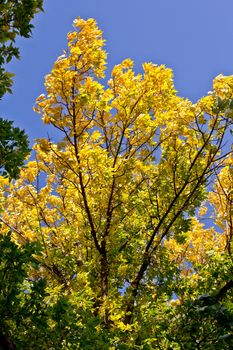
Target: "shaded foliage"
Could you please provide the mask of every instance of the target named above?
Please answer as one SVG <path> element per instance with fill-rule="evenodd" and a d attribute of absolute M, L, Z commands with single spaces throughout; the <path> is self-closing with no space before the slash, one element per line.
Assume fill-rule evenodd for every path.
<path fill-rule="evenodd" d="M 20 169 L 23 165 L 26 157 L 30 152 L 29 145 L 29 141 L 27 136 L 24 131 L 18 128 L 13 126 L 13 121 L 4 120 L 0 117 L 0 175 L 4 176 L 8 176 L 11 178 L 15 178 L 18 176 Z"/>
<path fill-rule="evenodd" d="M 2 0 L 0 3 L 0 100 L 6 92 L 11 92 L 12 80 L 13 74 L 5 70 L 5 64 L 10 62 L 13 57 L 18 58 L 20 57 L 19 50 L 15 45 L 15 40 L 17 36 L 21 36 L 26 38 L 30 37 L 33 27 L 31 22 L 34 17 L 36 13 L 43 10 L 43 0 Z"/>

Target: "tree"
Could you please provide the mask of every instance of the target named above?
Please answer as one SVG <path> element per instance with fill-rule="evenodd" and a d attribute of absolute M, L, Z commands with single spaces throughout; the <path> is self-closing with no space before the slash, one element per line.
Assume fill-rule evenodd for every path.
<path fill-rule="evenodd" d="M 56 144 L 47 139 L 38 139 L 34 146 L 35 158 L 22 169 L 18 180 L 9 184 L 2 178 L 2 198 L 4 210 L 1 216 L 2 232 L 12 230 L 12 237 L 19 245 L 40 240 L 42 252 L 38 258 L 40 269 L 35 276 L 46 279 L 47 302 L 55 309 L 57 304 L 61 305 L 60 320 L 53 316 L 51 321 L 60 336 L 59 347 L 69 349 L 183 349 L 188 340 L 191 349 L 213 348 L 216 341 L 225 349 L 230 349 L 227 335 L 231 332 L 232 284 L 228 279 L 232 263 L 230 249 L 232 236 L 229 230 L 219 234 L 215 227 L 205 228 L 197 212 L 205 212 L 204 201 L 222 208 L 229 207 L 231 199 L 225 189 L 225 180 L 230 187 L 231 182 L 226 177 L 232 167 L 232 151 L 225 144 L 232 123 L 233 107 L 233 77 L 218 76 L 213 83 L 213 91 L 195 104 L 178 96 L 173 84 L 172 70 L 150 63 L 143 63 L 143 74 L 134 74 L 132 61 L 128 58 L 114 68 L 106 89 L 101 83 L 106 63 L 106 56 L 102 34 L 93 19 L 76 19 L 74 23 L 75 31 L 68 33 L 68 50 L 55 62 L 52 72 L 45 77 L 46 94 L 39 96 L 35 110 L 42 114 L 44 123 L 51 124 L 61 132 L 61 140 Z M 205 307 L 202 296 L 207 293 L 214 298 L 206 317 L 199 308 Z M 182 335 L 182 324 L 191 318 L 194 323 L 189 338 L 190 328 Z M 220 327 L 217 318 L 223 309 L 227 326 Z M 198 338 L 200 329 L 204 329 L 201 346 Z M 210 195 L 212 181 L 217 181 Z M 225 215 L 225 209 L 220 209 L 221 215 Z"/>
<path fill-rule="evenodd" d="M 33 26 L 31 22 L 37 12 L 42 11 L 43 0 L 19 0 L 15 1 L 7 0 L 3 0 L 0 4 L 0 100 L 6 92 L 11 92 L 12 80 L 13 74 L 5 70 L 5 65 L 11 61 L 13 57 L 19 58 L 20 57 L 18 48 L 13 45 L 17 36 L 21 36 L 26 38 L 30 37 Z M 12 126 L 12 122 L 0 118 L 0 174 L 7 175 L 13 178 L 18 177 L 19 169 L 23 164 L 25 157 L 30 153 L 29 146 L 29 141 L 27 136 L 23 130 Z"/>
<path fill-rule="evenodd" d="M 15 40 L 18 35 L 26 38 L 30 37 L 32 29 L 34 26 L 30 23 L 36 13 L 43 10 L 43 0 L 2 0 L 0 4 L 0 72 L 0 100 L 6 92 L 11 92 L 12 80 L 13 74 L 5 70 L 4 64 L 9 63 L 13 57 L 19 58 L 19 49 L 16 47 L 14 45 Z"/>
<path fill-rule="evenodd" d="M 40 300 L 43 293 L 44 285 L 43 280 L 33 283 L 26 280 L 28 266 L 31 264 L 38 264 L 32 254 L 35 250 L 34 244 L 27 244 L 23 247 L 19 248 L 15 243 L 11 242 L 10 235 L 1 235 L 0 240 L 0 250 L 1 254 L 0 261 L 0 275 L 1 279 L 0 290 L 0 297 L 1 305 L 0 309 L 1 313 L 0 330 L 0 349 L 5 350 L 16 349 L 15 340 L 20 332 L 23 336 L 20 342 L 25 345 L 27 345 L 31 336 L 28 333 L 28 329 L 29 325 L 33 327 L 32 319 L 36 322 L 36 318 L 39 319 L 41 308 Z M 34 313 L 34 318 L 30 317 L 32 313 Z M 40 329 L 42 328 L 40 323 Z"/>
<path fill-rule="evenodd" d="M 31 22 L 36 12 L 43 11 L 43 0 L 19 0 L 15 1 L 7 0 L 3 0 L 0 4 L 0 100 L 6 92 L 11 92 L 12 80 L 13 74 L 5 70 L 5 65 L 11 61 L 13 57 L 20 58 L 19 49 L 14 44 L 16 37 L 21 36 L 26 38 L 30 37 L 33 26 Z M 29 146 L 29 141 L 27 136 L 23 130 L 13 126 L 11 121 L 0 118 L 0 174 L 7 175 L 13 178 L 18 177 L 19 169 L 23 164 L 25 157 L 30 153 Z"/>
<path fill-rule="evenodd" d="M 11 178 L 15 178 L 18 176 L 20 169 L 24 164 L 24 160 L 29 153 L 29 141 L 27 136 L 24 131 L 12 126 L 13 122 L 11 121 L 4 120 L 0 117 L 0 174 L 3 176 L 8 176 Z"/>

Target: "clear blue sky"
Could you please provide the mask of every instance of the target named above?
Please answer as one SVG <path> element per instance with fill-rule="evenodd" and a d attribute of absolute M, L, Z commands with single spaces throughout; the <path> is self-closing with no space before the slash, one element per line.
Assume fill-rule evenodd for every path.
<path fill-rule="evenodd" d="M 113 66 L 126 57 L 132 58 L 135 62 L 135 70 L 140 71 L 143 61 L 151 61 L 155 63 L 163 63 L 174 70 L 175 85 L 180 95 L 195 101 L 210 90 L 212 79 L 217 75 L 221 73 L 228 75 L 233 74 L 233 0 L 88 0 L 44 0 L 44 13 L 38 14 L 34 22 L 35 28 L 31 39 L 19 39 L 17 43 L 21 51 L 21 61 L 13 61 L 7 68 L 16 74 L 13 95 L 6 95 L 0 105 L 0 112 L 1 116 L 14 120 L 16 125 L 25 129 L 31 141 L 35 138 L 46 136 L 47 132 L 53 136 L 52 130 L 42 124 L 40 116 L 31 110 L 37 96 L 44 92 L 44 76 L 51 71 L 53 63 L 66 47 L 66 33 L 71 30 L 73 20 L 79 16 L 83 18 L 94 17 L 103 31 L 107 44 L 106 49 L 108 53 L 108 74 Z"/>

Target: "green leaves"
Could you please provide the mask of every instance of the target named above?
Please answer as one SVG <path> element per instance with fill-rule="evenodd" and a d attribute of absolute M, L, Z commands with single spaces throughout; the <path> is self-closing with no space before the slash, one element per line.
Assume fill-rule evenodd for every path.
<path fill-rule="evenodd" d="M 11 178 L 15 178 L 18 176 L 20 168 L 23 166 L 25 157 L 30 153 L 29 145 L 29 141 L 27 136 L 24 131 L 16 127 L 13 127 L 13 122 L 11 121 L 4 120 L 0 117 L 0 175 L 5 176 L 10 176 Z"/>
<path fill-rule="evenodd" d="M 233 311 L 222 303 L 218 302 L 214 296 L 209 294 L 206 294 L 201 296 L 190 304 L 188 303 L 177 310 L 178 314 L 174 321 L 174 332 L 171 338 L 179 344 L 181 348 L 185 347 L 185 349 L 209 349 L 231 349 L 233 344 Z"/>
<path fill-rule="evenodd" d="M 36 244 L 27 244 L 23 247 L 19 248 L 16 244 L 12 242 L 10 234 L 6 235 L 0 235 L 0 312 L 1 316 L 0 327 L 0 337 L 2 336 L 13 348 L 18 335 L 16 331 L 19 326 L 19 332 L 28 322 L 29 314 L 30 318 L 40 306 L 37 303 L 37 298 L 35 298 L 35 294 L 39 295 L 43 294 L 45 285 L 41 285 L 41 282 L 39 282 L 41 286 L 34 291 L 32 300 L 25 291 L 24 284 L 27 278 L 27 272 L 32 263 L 35 265 L 36 260 L 33 256 L 33 252 L 38 254 L 38 249 Z M 32 292 L 34 288 L 32 283 L 28 281 L 28 285 L 32 284 Z M 34 284 L 36 287 L 36 280 Z"/>
<path fill-rule="evenodd" d="M 0 96 L 2 96 L 6 93 L 12 93 L 12 88 L 11 90 L 12 84 L 12 77 L 15 75 L 11 73 L 6 71 L 5 72 L 3 68 L 0 68 Z"/>
<path fill-rule="evenodd" d="M 12 81 L 13 74 L 5 70 L 4 64 L 9 63 L 13 57 L 19 59 L 19 49 L 13 45 L 17 36 L 21 36 L 27 38 L 31 37 L 32 30 L 34 27 L 31 22 L 37 12 L 43 11 L 43 0 L 19 0 L 15 1 L 9 0 L 2 0 L 0 4 L 0 100 L 6 92 L 11 93 Z"/>

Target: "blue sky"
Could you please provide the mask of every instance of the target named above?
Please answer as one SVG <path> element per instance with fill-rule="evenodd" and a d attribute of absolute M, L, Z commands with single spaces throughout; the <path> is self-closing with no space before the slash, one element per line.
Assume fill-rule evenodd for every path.
<path fill-rule="evenodd" d="M 53 131 L 42 123 L 39 115 L 31 111 L 37 96 L 44 92 L 44 76 L 49 73 L 55 60 L 66 47 L 66 33 L 71 30 L 73 20 L 79 16 L 83 18 L 94 17 L 104 32 L 104 36 L 107 41 L 106 49 L 108 53 L 108 68 L 107 75 L 109 75 L 113 66 L 125 58 L 130 57 L 135 61 L 135 70 L 140 71 L 142 62 L 149 61 L 159 64 L 163 63 L 173 69 L 176 88 L 181 96 L 187 97 L 195 102 L 199 98 L 206 94 L 211 88 L 212 78 L 221 73 L 227 75 L 233 74 L 233 0 L 228 0 L 101 0 L 44 0 L 44 13 L 38 14 L 34 22 L 35 28 L 31 39 L 20 39 L 16 42 L 21 51 L 21 61 L 13 61 L 7 68 L 16 74 L 13 95 L 6 95 L 0 103 L 0 112 L 1 116 L 15 121 L 16 125 L 26 130 L 32 143 L 34 138 L 44 137 L 48 133 L 53 137 Z"/>

